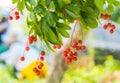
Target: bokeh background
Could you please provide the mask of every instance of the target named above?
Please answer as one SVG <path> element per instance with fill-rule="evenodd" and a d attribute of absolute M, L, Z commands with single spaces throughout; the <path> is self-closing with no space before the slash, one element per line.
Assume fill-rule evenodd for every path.
<path fill-rule="evenodd" d="M 41 71 L 42 72 L 38 77 L 32 70 L 34 66 L 35 68 L 37 61 L 37 59 L 41 50 L 43 50 L 42 47 L 46 47 L 44 44 L 40 46 L 40 42 L 39 40 L 36 44 L 30 45 L 30 51 L 24 54 L 26 59 L 23 63 L 19 59 L 21 55 L 22 56 L 24 52 L 24 49 L 27 43 L 28 32 L 26 28 L 27 27 L 25 18 L 28 12 L 24 9 L 24 15 L 21 15 L 20 19 L 16 21 L 17 20 L 10 21 L 6 18 L 11 14 L 11 9 L 15 8 L 17 6 L 12 4 L 11 0 L 0 0 L 0 83 L 45 83 L 47 78 L 47 74 L 50 72 L 48 70 L 52 63 L 53 53 L 51 53 L 48 49 L 44 49 L 46 52 L 44 67 Z M 79 59 L 78 61 L 69 65 L 66 72 L 64 74 L 62 81 L 62 83 L 120 83 L 120 35 L 120 31 L 119 26 L 120 20 L 119 15 L 120 17 L 120 8 L 117 8 L 115 14 L 114 12 L 112 19 L 109 21 L 116 25 L 116 29 L 113 35 L 109 34 L 109 31 L 107 31 L 103 30 L 103 25 L 100 24 L 96 29 L 88 31 L 84 37 L 84 42 L 87 48 L 84 52 L 80 52 Z M 105 21 L 101 20 L 102 24 L 103 24 L 107 23 Z M 73 24 L 70 26 L 72 27 L 75 25 Z M 13 10 L 16 11 L 16 10 L 17 9 Z"/>

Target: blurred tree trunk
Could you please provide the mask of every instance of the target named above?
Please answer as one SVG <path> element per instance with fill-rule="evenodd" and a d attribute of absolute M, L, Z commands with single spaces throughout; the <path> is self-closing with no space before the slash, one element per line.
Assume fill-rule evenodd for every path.
<path fill-rule="evenodd" d="M 65 48 L 62 49 L 54 55 L 54 57 L 53 62 L 51 66 L 53 68 L 50 68 L 49 73 L 47 80 L 47 83 L 61 83 L 62 79 L 62 78 L 64 74 L 67 69 L 67 64 L 66 66 L 65 60 L 62 55 L 62 53 Z M 73 41 L 79 38 L 76 38 L 79 36 L 80 38 L 79 34 L 80 36 L 82 32 L 81 33 L 80 25 L 78 24 L 75 25 L 77 26 L 74 25 L 73 31 L 75 27 L 76 28 L 73 34 L 73 35 L 74 36 L 69 39 Z M 65 45 L 64 47 L 70 47 L 71 45 L 71 41 L 68 41 Z M 64 41 L 63 43 L 65 43 Z"/>
<path fill-rule="evenodd" d="M 67 67 L 66 63 L 65 65 L 65 60 L 62 56 L 62 51 L 64 50 L 59 51 L 61 52 L 55 54 L 54 57 L 53 62 L 51 66 L 52 67 L 49 72 L 48 78 L 47 79 L 47 83 L 61 83 L 61 81 L 65 71 L 66 71 Z"/>

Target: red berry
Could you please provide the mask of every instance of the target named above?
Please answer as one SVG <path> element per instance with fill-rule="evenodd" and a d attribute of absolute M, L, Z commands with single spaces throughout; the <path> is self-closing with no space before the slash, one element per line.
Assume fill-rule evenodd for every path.
<path fill-rule="evenodd" d="M 43 65 L 43 63 L 40 63 L 38 66 L 39 69 L 42 69 Z"/>
<path fill-rule="evenodd" d="M 75 48 L 77 48 L 75 47 L 79 44 L 77 42 L 73 42 L 72 47 Z"/>
<path fill-rule="evenodd" d="M 73 55 L 76 56 L 79 54 L 76 52 L 74 52 Z"/>
<path fill-rule="evenodd" d="M 11 16 L 10 15 L 8 19 L 10 20 L 13 20 L 13 17 Z"/>
<path fill-rule="evenodd" d="M 114 33 L 114 30 L 112 29 L 110 29 L 109 33 L 112 34 Z"/>
<path fill-rule="evenodd" d="M 35 38 L 34 36 L 33 41 L 36 42 L 37 40 L 36 36 Z"/>
<path fill-rule="evenodd" d="M 82 44 L 82 40 L 78 40 L 78 43 L 81 44 Z"/>
<path fill-rule="evenodd" d="M 75 61 L 77 61 L 77 57 L 75 57 L 71 58 Z"/>
<path fill-rule="evenodd" d="M 105 20 L 108 19 L 108 15 L 106 14 L 104 15 L 103 16 L 104 21 Z"/>
<path fill-rule="evenodd" d="M 41 55 L 40 60 L 43 61 L 44 59 L 43 55 L 42 57 Z"/>
<path fill-rule="evenodd" d="M 69 52 L 65 51 L 63 53 L 64 58 L 66 58 L 68 53 Z"/>
<path fill-rule="evenodd" d="M 45 55 L 45 51 L 41 51 L 41 53 L 40 53 L 43 57 Z"/>
<path fill-rule="evenodd" d="M 69 57 L 66 57 L 66 64 L 70 64 L 72 61 L 73 60 Z"/>
<path fill-rule="evenodd" d="M 40 75 L 40 71 L 36 71 L 36 74 L 39 75 Z"/>
<path fill-rule="evenodd" d="M 15 19 L 18 20 L 20 19 L 20 16 L 15 16 Z"/>
<path fill-rule="evenodd" d="M 66 51 L 69 52 L 72 50 L 70 48 L 66 48 Z"/>
<path fill-rule="evenodd" d="M 85 50 L 86 48 L 85 44 L 84 46 L 83 44 L 81 47 L 81 50 Z"/>
<path fill-rule="evenodd" d="M 19 15 L 19 12 L 17 11 L 16 10 L 14 14 L 17 16 Z"/>
<path fill-rule="evenodd" d="M 24 61 L 25 59 L 25 57 L 23 56 L 19 58 L 21 59 L 19 60 Z"/>
<path fill-rule="evenodd" d="M 108 23 L 107 26 L 110 27 L 111 27 L 111 23 Z"/>
<path fill-rule="evenodd" d="M 109 15 L 108 14 L 108 18 L 111 18 L 113 16 Z"/>
<path fill-rule="evenodd" d="M 26 46 L 25 49 L 27 51 L 31 50 L 30 49 L 29 46 Z"/>
<path fill-rule="evenodd" d="M 29 44 L 32 44 L 34 42 L 31 40 L 29 40 Z"/>
<path fill-rule="evenodd" d="M 33 67 L 33 71 L 36 72 L 37 70 L 36 66 L 34 69 Z"/>
<path fill-rule="evenodd" d="M 61 45 L 57 45 L 57 48 L 60 49 L 61 47 Z"/>
<path fill-rule="evenodd" d="M 53 48 L 56 49 L 58 47 L 55 45 L 53 45 Z"/>
<path fill-rule="evenodd" d="M 111 24 L 111 29 L 115 29 L 116 28 L 114 24 L 112 26 Z"/>
<path fill-rule="evenodd" d="M 109 26 L 105 24 L 103 27 L 105 31 L 108 27 Z"/>

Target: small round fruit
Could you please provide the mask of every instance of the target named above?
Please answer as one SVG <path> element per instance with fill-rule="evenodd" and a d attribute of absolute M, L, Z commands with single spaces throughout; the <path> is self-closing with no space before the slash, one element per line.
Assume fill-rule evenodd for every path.
<path fill-rule="evenodd" d="M 11 16 L 10 15 L 8 19 L 10 20 L 13 20 L 13 17 Z"/>
<path fill-rule="evenodd" d="M 45 55 L 45 51 L 41 51 L 41 53 L 40 53 L 43 57 Z"/>
<path fill-rule="evenodd" d="M 18 20 L 20 19 L 20 16 L 15 16 L 15 19 Z"/>
<path fill-rule="evenodd" d="M 105 24 L 103 27 L 103 28 L 105 31 L 108 27 L 109 26 Z"/>
<path fill-rule="evenodd" d="M 114 33 L 114 30 L 112 29 L 110 29 L 109 33 L 112 34 Z"/>
<path fill-rule="evenodd" d="M 19 12 L 17 11 L 16 10 L 14 14 L 17 16 L 19 15 Z"/>
<path fill-rule="evenodd" d="M 41 55 L 40 60 L 43 61 L 44 59 L 43 55 L 42 57 Z"/>
<path fill-rule="evenodd" d="M 84 46 L 83 44 L 81 47 L 81 50 L 85 50 L 86 48 L 85 44 Z"/>
<path fill-rule="evenodd" d="M 77 57 L 75 57 L 71 58 L 75 61 L 77 61 Z"/>
<path fill-rule="evenodd" d="M 29 46 L 26 46 L 25 49 L 27 51 L 31 50 L 30 49 Z"/>
<path fill-rule="evenodd" d="M 24 61 L 25 59 L 25 57 L 23 56 L 19 58 L 21 59 L 19 60 Z"/>

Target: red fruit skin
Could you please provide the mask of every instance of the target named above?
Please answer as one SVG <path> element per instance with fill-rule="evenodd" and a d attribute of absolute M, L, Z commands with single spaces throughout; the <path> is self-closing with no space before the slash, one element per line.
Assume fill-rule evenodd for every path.
<path fill-rule="evenodd" d="M 34 42 L 31 40 L 29 40 L 29 44 L 32 44 Z"/>
<path fill-rule="evenodd" d="M 33 71 L 36 72 L 37 70 L 36 66 L 34 69 L 33 67 Z"/>
<path fill-rule="evenodd" d="M 70 48 L 66 48 L 66 50 L 64 51 L 70 52 L 72 50 Z"/>
<path fill-rule="evenodd" d="M 114 33 L 114 30 L 112 29 L 110 29 L 109 33 L 112 34 Z"/>
<path fill-rule="evenodd" d="M 42 55 L 40 58 L 41 61 L 44 61 L 44 57 Z"/>
<path fill-rule="evenodd" d="M 40 63 L 38 66 L 39 69 L 42 69 L 43 65 L 44 67 L 43 63 Z"/>
<path fill-rule="evenodd" d="M 60 49 L 61 47 L 61 45 L 57 45 L 57 48 Z"/>
<path fill-rule="evenodd" d="M 74 56 L 78 56 L 78 53 L 76 52 L 73 53 Z"/>
<path fill-rule="evenodd" d="M 108 27 L 112 27 L 110 26 L 113 24 L 109 23 L 107 25 Z"/>
<path fill-rule="evenodd" d="M 66 57 L 66 64 L 70 64 L 72 62 L 72 58 L 70 57 Z"/>
<path fill-rule="evenodd" d="M 31 50 L 30 49 L 29 46 L 26 46 L 25 49 L 27 51 Z"/>
<path fill-rule="evenodd" d="M 53 45 L 53 48 L 56 49 L 58 47 L 55 45 Z"/>
<path fill-rule="evenodd" d="M 79 45 L 78 44 L 77 42 L 73 42 L 72 47 L 75 48 Z"/>
<path fill-rule="evenodd" d="M 82 40 L 78 40 L 78 43 L 81 44 L 82 44 Z"/>
<path fill-rule="evenodd" d="M 72 59 L 73 61 L 77 61 L 77 57 L 73 57 Z"/>
<path fill-rule="evenodd" d="M 113 23 L 111 26 L 111 29 L 115 29 L 116 27 Z"/>
<path fill-rule="evenodd" d="M 39 75 L 40 75 L 40 71 L 37 71 L 36 74 Z"/>
<path fill-rule="evenodd" d="M 83 44 L 81 47 L 81 50 L 85 50 L 86 48 L 85 44 L 84 46 Z"/>
<path fill-rule="evenodd" d="M 103 16 L 104 21 L 105 20 L 108 19 L 108 15 L 106 14 L 104 15 Z"/>
<path fill-rule="evenodd" d="M 10 15 L 8 19 L 10 20 L 13 20 L 13 17 L 11 16 Z"/>
<path fill-rule="evenodd" d="M 67 51 L 64 51 L 62 55 L 63 55 L 64 58 L 66 58 L 68 53 Z"/>
<path fill-rule="evenodd" d="M 17 16 L 19 15 L 19 12 L 17 11 L 16 10 L 14 14 Z"/>
<path fill-rule="evenodd" d="M 23 56 L 19 58 L 21 59 L 19 60 L 24 61 L 25 59 L 25 57 Z"/>
<path fill-rule="evenodd" d="M 33 41 L 36 42 L 37 40 L 36 36 L 35 38 L 34 36 Z"/>
<path fill-rule="evenodd" d="M 109 26 L 105 24 L 103 27 L 103 28 L 105 31 L 108 27 Z"/>
<path fill-rule="evenodd" d="M 41 51 L 41 53 L 40 53 L 43 57 L 45 55 L 45 51 Z"/>
<path fill-rule="evenodd" d="M 18 20 L 20 19 L 20 16 L 15 16 L 15 19 Z"/>

